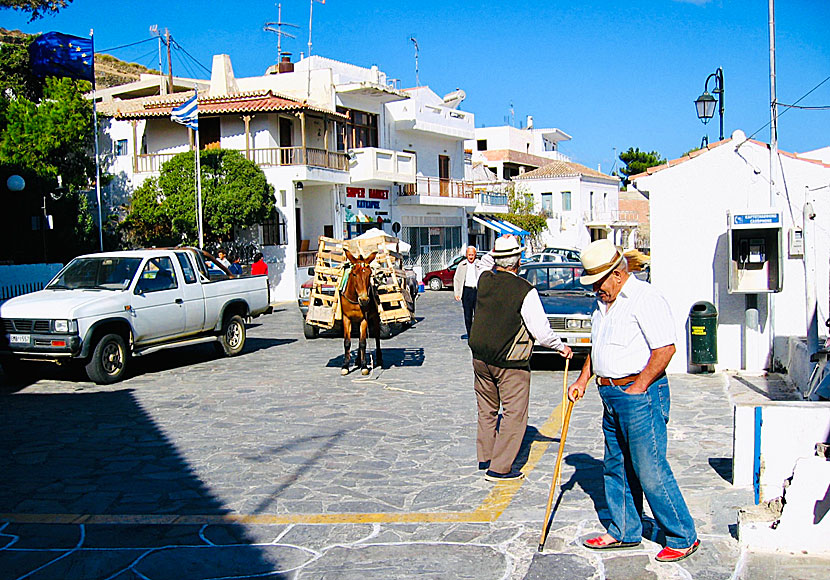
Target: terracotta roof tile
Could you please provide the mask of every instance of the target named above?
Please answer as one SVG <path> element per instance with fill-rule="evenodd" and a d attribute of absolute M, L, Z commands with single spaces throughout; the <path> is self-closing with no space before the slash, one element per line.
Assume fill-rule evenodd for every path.
<path fill-rule="evenodd" d="M 333 116 L 344 117 L 337 113 L 308 105 L 298 101 L 274 94 L 269 90 L 226 95 L 215 97 L 199 97 L 198 104 L 200 115 L 214 115 L 235 113 L 260 112 L 273 112 L 285 110 L 308 110 L 325 113 Z M 117 118 L 140 118 L 169 116 L 173 108 L 182 103 L 190 97 L 189 93 L 182 96 L 170 96 L 111 102 L 105 114 L 110 114 Z"/>
<path fill-rule="evenodd" d="M 582 176 L 598 178 L 618 182 L 619 178 L 615 176 L 610 176 L 577 163 L 561 161 L 553 161 L 540 168 L 534 170 L 514 177 L 513 179 L 535 179 Z"/>

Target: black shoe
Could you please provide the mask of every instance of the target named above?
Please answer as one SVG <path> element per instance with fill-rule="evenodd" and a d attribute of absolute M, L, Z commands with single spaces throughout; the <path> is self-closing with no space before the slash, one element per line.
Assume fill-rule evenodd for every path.
<path fill-rule="evenodd" d="M 489 470 L 490 465 L 490 461 L 488 460 L 489 461 L 479 462 L 478 465 L 478 469 L 481 470 Z"/>
<path fill-rule="evenodd" d="M 491 482 L 520 480 L 524 478 L 524 474 L 520 471 L 515 469 L 507 473 L 498 473 L 488 469 L 484 475 L 484 479 Z"/>

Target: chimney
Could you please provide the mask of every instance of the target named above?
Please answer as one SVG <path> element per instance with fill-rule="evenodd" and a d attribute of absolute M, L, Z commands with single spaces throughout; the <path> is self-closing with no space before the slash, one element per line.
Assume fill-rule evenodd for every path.
<path fill-rule="evenodd" d="M 528 115 L 527 118 L 527 129 L 533 129 L 533 117 L 530 115 Z"/>
<path fill-rule="evenodd" d="M 210 87 L 208 97 L 221 96 L 239 92 L 232 67 L 230 57 L 225 54 L 217 54 L 213 58 Z"/>
<path fill-rule="evenodd" d="M 281 59 L 278 65 L 278 73 L 283 73 L 294 72 L 294 65 L 291 61 L 291 54 L 284 51 L 281 55 Z"/>

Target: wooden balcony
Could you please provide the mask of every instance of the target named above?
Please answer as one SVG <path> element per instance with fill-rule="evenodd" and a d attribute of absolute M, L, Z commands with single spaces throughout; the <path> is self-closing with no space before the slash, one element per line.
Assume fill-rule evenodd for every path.
<path fill-rule="evenodd" d="M 239 151 L 260 166 L 280 166 L 303 165 L 333 169 L 341 171 L 348 171 L 348 156 L 344 153 L 334 152 L 315 148 L 289 147 L 275 147 L 271 148 L 262 148 Z M 159 172 L 164 163 L 177 154 L 174 153 L 138 154 L 134 159 L 134 169 L 136 173 Z"/>
<path fill-rule="evenodd" d="M 401 190 L 401 196 L 431 196 L 470 199 L 474 199 L 473 183 L 466 181 L 433 177 L 417 176 L 415 184 L 405 184 Z"/>

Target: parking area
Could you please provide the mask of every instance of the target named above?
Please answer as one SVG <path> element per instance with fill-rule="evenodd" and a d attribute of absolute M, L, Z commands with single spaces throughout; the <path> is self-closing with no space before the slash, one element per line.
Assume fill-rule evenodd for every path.
<path fill-rule="evenodd" d="M 657 566 L 650 559 L 660 546 L 651 542 L 627 555 L 602 559 L 578 546 L 578 537 L 603 528 L 601 406 L 594 390 L 574 410 L 563 469 L 563 493 L 558 499 L 545 554 L 535 555 L 559 439 L 563 377 L 561 361 L 537 361 L 533 375 L 529 426 L 518 462 L 527 475 L 525 481 L 489 484 L 480 476 L 475 455 L 475 401 L 461 308 L 447 291 L 426 293 L 417 300 L 417 324 L 383 342 L 385 369 L 341 376 L 343 341 L 333 336 L 305 340 L 297 304 L 287 303 L 252 323 L 243 356 L 219 359 L 210 344 L 162 352 L 134 360 L 129 380 L 107 387 L 96 386 L 70 370 L 46 368 L 27 385 L 0 386 L 0 461 L 4 472 L 0 495 L 0 579 L 35 578 L 95 579 L 232 578 L 524 578 L 559 570 L 563 578 L 607 577 L 636 579 L 647 568 L 651 577 L 730 577 L 741 554 L 730 532 L 736 508 L 751 501 L 751 491 L 731 488 L 731 415 L 721 377 L 674 378 L 669 454 L 705 543 L 699 554 L 680 565 Z"/>

